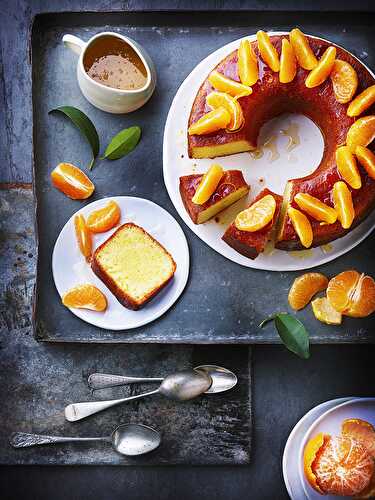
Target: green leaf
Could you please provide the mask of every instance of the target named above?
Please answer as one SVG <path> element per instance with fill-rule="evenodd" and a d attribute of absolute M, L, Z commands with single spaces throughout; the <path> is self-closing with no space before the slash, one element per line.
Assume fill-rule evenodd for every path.
<path fill-rule="evenodd" d="M 74 107 L 70 106 L 63 106 L 50 110 L 49 113 L 55 112 L 59 112 L 63 114 L 68 117 L 71 121 L 80 131 L 84 136 L 90 145 L 92 151 L 93 157 L 90 163 L 89 167 L 90 171 L 99 153 L 100 146 L 99 137 L 95 127 L 91 120 L 84 113 L 78 109 Z"/>
<path fill-rule="evenodd" d="M 309 335 L 302 322 L 295 317 L 287 313 L 278 313 L 263 320 L 259 326 L 262 327 L 270 321 L 274 320 L 276 328 L 280 337 L 286 348 L 303 359 L 307 359 L 310 357 L 309 346 Z"/>
<path fill-rule="evenodd" d="M 128 154 L 135 148 L 139 141 L 141 136 L 141 128 L 137 126 L 132 126 L 132 127 L 125 129 L 121 131 L 115 136 L 113 138 L 107 147 L 103 156 L 101 159 L 105 159 L 114 160 L 119 159 Z"/>

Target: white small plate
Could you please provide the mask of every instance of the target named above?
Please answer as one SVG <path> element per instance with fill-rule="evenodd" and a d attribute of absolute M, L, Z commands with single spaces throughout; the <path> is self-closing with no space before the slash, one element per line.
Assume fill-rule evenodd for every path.
<path fill-rule="evenodd" d="M 320 432 L 324 432 L 333 436 L 341 436 L 341 425 L 344 420 L 350 418 L 357 418 L 365 420 L 375 426 L 375 398 L 355 398 L 329 409 L 317 418 L 307 431 L 300 445 L 298 456 L 298 471 L 305 495 L 308 500 L 321 500 L 322 496 L 312 488 L 305 478 L 303 467 L 303 457 L 304 449 L 308 440 Z M 322 497 L 327 500 L 335 500 L 347 498 L 347 497 L 328 495 Z"/>
<path fill-rule="evenodd" d="M 268 153 L 258 160 L 252 159 L 249 153 L 244 153 L 213 159 L 189 159 L 187 151 L 187 124 L 193 102 L 197 92 L 205 78 L 224 57 L 239 47 L 240 38 L 220 48 L 208 56 L 195 67 L 178 89 L 170 108 L 165 127 L 163 149 L 163 165 L 164 181 L 169 195 L 177 211 L 186 224 L 199 238 L 216 251 L 232 261 L 247 267 L 273 271 L 292 271 L 311 268 L 331 261 L 355 247 L 371 233 L 375 226 L 375 210 L 359 225 L 342 238 L 336 240 L 330 244 L 305 251 L 291 252 L 277 250 L 259 255 L 255 260 L 247 258 L 234 250 L 221 239 L 226 228 L 234 219 L 236 214 L 247 205 L 266 186 L 282 195 L 287 180 L 304 176 L 314 171 L 320 162 L 324 148 L 322 136 L 318 128 L 307 118 L 301 115 L 286 115 L 270 121 L 260 131 L 259 143 L 264 145 L 264 139 L 271 137 L 276 144 L 280 157 L 274 161 L 270 161 Z M 212 220 L 204 224 L 197 225 L 192 222 L 183 205 L 179 191 L 179 176 L 205 172 L 213 162 L 219 163 L 226 169 L 240 169 L 251 189 L 248 199 L 244 198 L 220 214 L 220 224 Z M 291 151 L 287 151 L 288 137 L 280 133 L 280 128 L 284 129 L 293 124 L 298 124 L 301 144 Z M 287 32 L 272 32 L 273 35 L 287 35 Z M 256 35 L 243 37 L 250 40 L 256 40 Z"/>
<path fill-rule="evenodd" d="M 185 235 L 176 220 L 164 209 L 158 205 L 146 199 L 124 196 L 119 196 L 102 199 L 91 203 L 75 213 L 64 226 L 55 244 L 52 257 L 52 269 L 54 281 L 58 292 L 61 296 L 69 289 L 81 283 L 91 283 L 98 287 L 106 295 L 108 302 L 108 309 L 104 312 L 98 312 L 81 309 L 70 309 L 72 313 L 87 322 L 101 328 L 111 330 L 126 330 L 142 326 L 158 318 L 170 308 L 182 293 L 187 282 L 189 271 L 189 251 Z M 167 287 L 163 290 L 143 308 L 137 311 L 133 311 L 122 306 L 104 284 L 93 272 L 81 254 L 77 244 L 74 227 L 74 216 L 80 213 L 86 217 L 94 210 L 105 206 L 109 200 L 114 200 L 120 207 L 122 216 L 120 223 L 133 222 L 146 230 L 170 252 L 176 263 L 177 267 L 174 277 Z M 94 249 L 104 242 L 118 227 L 104 233 L 93 235 Z"/>
<path fill-rule="evenodd" d="M 302 417 L 292 430 L 289 436 L 284 449 L 282 465 L 284 481 L 289 495 L 292 500 L 306 500 L 306 498 L 299 473 L 299 460 L 298 451 L 308 429 L 315 421 L 319 417 L 328 410 L 337 406 L 342 403 L 354 399 L 351 397 L 347 397 L 345 398 L 340 398 L 324 402 L 313 408 Z"/>

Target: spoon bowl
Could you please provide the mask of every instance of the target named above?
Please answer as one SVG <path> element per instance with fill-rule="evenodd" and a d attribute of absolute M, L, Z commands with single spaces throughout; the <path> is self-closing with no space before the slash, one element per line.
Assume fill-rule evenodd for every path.
<path fill-rule="evenodd" d="M 206 392 L 210 387 L 212 383 L 212 379 L 206 372 L 193 370 L 185 370 L 166 376 L 159 387 L 159 392 L 170 399 L 177 401 L 186 401 L 194 398 Z"/>
<path fill-rule="evenodd" d="M 202 365 L 195 368 L 199 372 L 207 374 L 212 380 L 212 385 L 204 392 L 207 394 L 219 393 L 227 391 L 231 389 L 237 385 L 238 380 L 236 375 L 228 369 L 214 365 Z"/>
<path fill-rule="evenodd" d="M 148 453 L 156 449 L 160 445 L 161 439 L 160 433 L 150 427 L 140 424 L 131 424 L 123 424 L 118 426 L 113 432 L 111 437 L 113 448 L 119 453 L 128 456 L 136 456 Z"/>

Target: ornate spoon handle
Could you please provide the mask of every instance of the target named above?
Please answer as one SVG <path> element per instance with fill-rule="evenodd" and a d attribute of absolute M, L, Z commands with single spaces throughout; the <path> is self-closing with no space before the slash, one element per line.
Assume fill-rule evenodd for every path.
<path fill-rule="evenodd" d="M 101 373 L 94 373 L 89 376 L 88 380 L 88 384 L 90 388 L 95 390 L 100 389 L 123 385 L 136 383 L 153 382 L 161 382 L 164 378 L 155 378 L 133 377 L 121 376 L 117 375 L 113 375 Z"/>
<path fill-rule="evenodd" d="M 87 437 L 88 438 L 73 437 L 51 436 L 20 432 L 16 432 L 11 435 L 10 440 L 10 444 L 15 448 L 22 448 L 40 445 L 46 445 L 50 444 L 71 442 L 98 441 L 110 441 L 110 439 L 105 437 L 97 437 L 93 438 Z"/>

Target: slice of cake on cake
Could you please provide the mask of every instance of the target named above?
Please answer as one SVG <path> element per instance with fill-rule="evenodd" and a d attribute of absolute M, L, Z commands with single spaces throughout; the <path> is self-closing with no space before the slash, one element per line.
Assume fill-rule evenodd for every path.
<path fill-rule="evenodd" d="M 227 229 L 222 238 L 225 242 L 235 250 L 245 256 L 251 259 L 255 259 L 259 254 L 263 252 L 267 242 L 271 239 L 273 230 L 278 219 L 283 198 L 279 195 L 274 193 L 266 188 L 259 193 L 247 210 L 254 206 L 254 205 L 267 196 L 272 196 L 274 199 L 274 206 L 270 209 L 273 211 L 271 220 L 263 227 L 255 231 L 242 230 L 238 228 L 236 224 L 237 218 Z"/>
<path fill-rule="evenodd" d="M 196 224 L 201 224 L 207 221 L 234 203 L 247 194 L 250 188 L 246 182 L 241 171 L 237 170 L 224 171 L 214 191 L 206 202 L 199 204 L 192 202 L 198 188 L 201 184 L 204 174 L 196 174 L 180 177 L 180 185 L 179 187 L 182 200 L 187 211 L 192 220 Z"/>
<path fill-rule="evenodd" d="M 120 227 L 101 245 L 95 251 L 92 260 L 91 267 L 95 274 L 101 279 L 122 305 L 130 309 L 136 310 L 142 307 L 167 285 L 174 275 L 176 268 L 176 264 L 169 252 L 149 234 L 142 228 L 132 223 L 126 223 Z"/>

